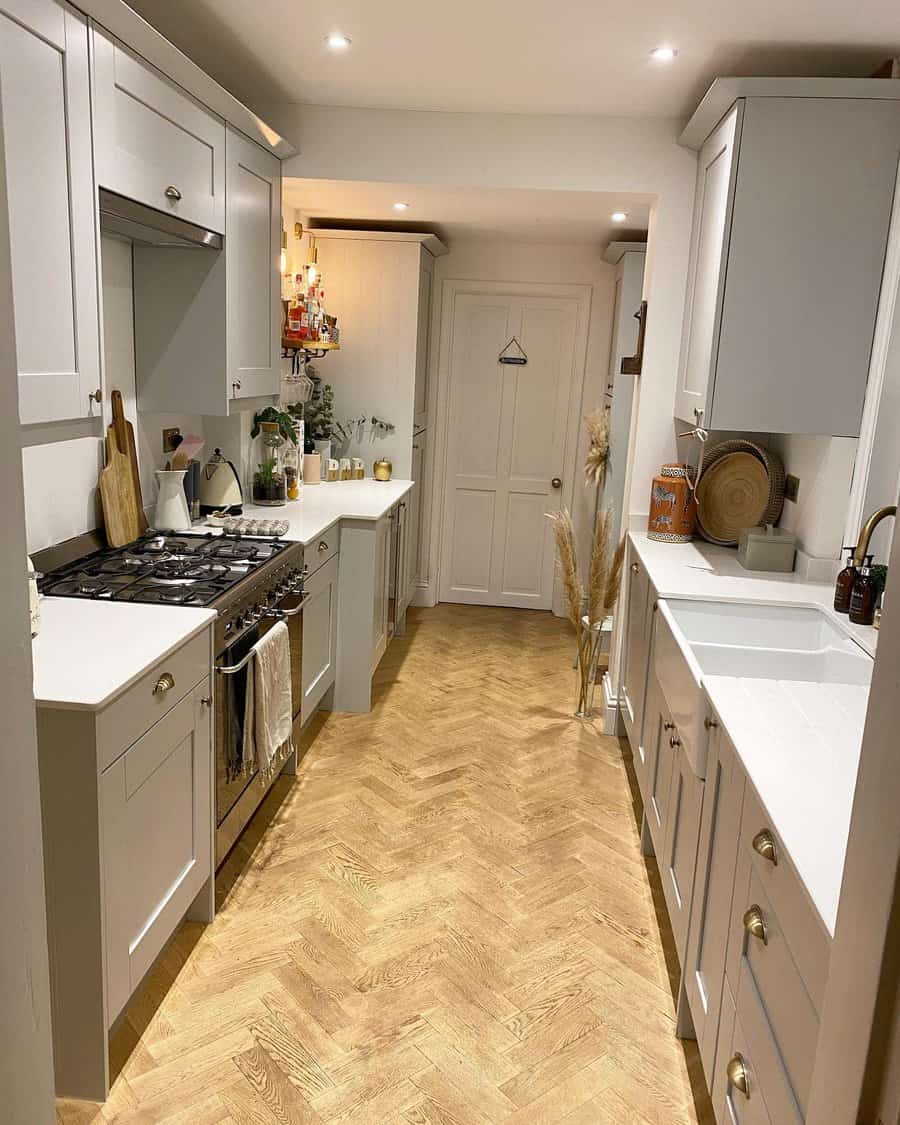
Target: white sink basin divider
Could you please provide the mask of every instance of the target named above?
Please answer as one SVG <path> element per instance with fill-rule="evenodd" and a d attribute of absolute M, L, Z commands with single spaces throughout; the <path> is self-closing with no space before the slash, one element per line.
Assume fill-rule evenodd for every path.
<path fill-rule="evenodd" d="M 663 599 L 659 600 L 654 647 L 654 670 L 692 767 L 699 777 L 705 777 L 707 737 L 704 727 L 706 712 L 702 688 L 703 677 L 712 675 L 775 680 L 869 685 L 873 660 L 820 609 L 812 607 Z"/>

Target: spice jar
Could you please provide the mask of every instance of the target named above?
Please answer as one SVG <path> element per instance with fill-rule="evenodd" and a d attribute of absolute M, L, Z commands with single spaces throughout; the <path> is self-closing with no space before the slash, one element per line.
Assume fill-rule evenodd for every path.
<path fill-rule="evenodd" d="M 254 504 L 270 506 L 280 506 L 285 504 L 287 498 L 283 448 L 284 442 L 277 422 L 264 422 L 260 424 L 261 434 L 261 449 L 262 459 L 253 475 L 252 496 Z"/>
<path fill-rule="evenodd" d="M 297 446 L 288 441 L 284 447 L 283 455 L 286 495 L 288 500 L 298 500 L 300 496 L 299 453 Z"/>

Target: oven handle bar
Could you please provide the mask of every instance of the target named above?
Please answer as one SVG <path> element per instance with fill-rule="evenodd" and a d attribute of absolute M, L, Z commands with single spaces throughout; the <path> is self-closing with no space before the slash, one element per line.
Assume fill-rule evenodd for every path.
<path fill-rule="evenodd" d="M 238 663 L 230 666 L 215 666 L 216 674 L 227 675 L 232 675 L 244 669 L 252 659 L 255 651 L 251 649 Z M 305 594 L 297 606 L 288 610 L 275 609 L 267 612 L 263 616 L 274 617 L 279 620 L 295 616 L 301 612 L 310 594 Z"/>

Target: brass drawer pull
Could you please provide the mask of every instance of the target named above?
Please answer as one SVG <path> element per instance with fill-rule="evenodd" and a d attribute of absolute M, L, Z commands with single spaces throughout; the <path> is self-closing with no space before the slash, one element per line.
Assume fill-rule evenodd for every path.
<path fill-rule="evenodd" d="M 329 550 L 329 544 L 323 540 L 318 543 L 317 549 L 319 553 Z"/>
<path fill-rule="evenodd" d="M 153 695 L 163 695 L 171 690 L 175 687 L 175 680 L 171 673 L 164 671 L 157 681 L 153 689 Z"/>
<path fill-rule="evenodd" d="M 668 721 L 664 721 L 663 728 L 667 731 L 671 731 L 675 729 L 675 725 L 674 722 Z"/>
<path fill-rule="evenodd" d="M 669 745 L 673 750 L 681 746 L 682 744 L 681 740 L 677 736 L 671 735 L 669 741 Z"/>
<path fill-rule="evenodd" d="M 760 907 L 756 903 L 747 910 L 743 916 L 743 925 L 746 932 L 751 936 L 762 942 L 765 947 L 768 943 L 768 933 L 766 924 Z"/>
<path fill-rule="evenodd" d="M 753 837 L 752 844 L 753 849 L 762 857 L 770 862 L 776 867 L 778 863 L 777 850 L 775 840 L 771 832 L 767 829 L 762 829 Z"/>
<path fill-rule="evenodd" d="M 639 566 L 637 562 L 633 562 L 630 567 L 631 574 L 637 574 L 639 571 Z"/>
<path fill-rule="evenodd" d="M 167 199 L 176 202 L 182 200 L 182 193 L 177 187 L 170 185 L 165 190 L 165 195 Z"/>
<path fill-rule="evenodd" d="M 727 1065 L 727 1075 L 729 1083 L 738 1090 L 748 1099 L 750 1098 L 750 1088 L 748 1068 L 743 1057 L 740 1053 L 736 1053 Z"/>
<path fill-rule="evenodd" d="M 716 720 L 708 716 L 704 720 L 704 728 L 708 731 L 718 728 L 719 724 Z"/>

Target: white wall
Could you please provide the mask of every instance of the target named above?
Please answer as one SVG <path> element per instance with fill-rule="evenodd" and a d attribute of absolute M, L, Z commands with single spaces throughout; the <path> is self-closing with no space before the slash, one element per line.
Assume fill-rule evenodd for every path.
<path fill-rule="evenodd" d="M 48 964 L 37 753 L 25 560 L 25 532 L 20 441 L 2 124 L 0 119 L 0 472 L 6 488 L 3 534 L 0 538 L 0 661 L 0 705 L 3 717 L 3 733 L 0 739 L 0 854 L 3 858 L 0 891 L 4 915 L 0 931 L 0 1095 L 3 1120 L 14 1125 L 50 1125 L 55 1120 Z"/>
<path fill-rule="evenodd" d="M 800 481 L 797 503 L 786 500 L 779 525 L 796 533 L 799 548 L 814 559 L 837 561 L 840 556 L 857 446 L 857 439 L 804 435 L 773 435 L 767 440 L 770 447 L 781 456 L 786 473 L 797 476 Z"/>
<path fill-rule="evenodd" d="M 469 280 L 518 283 L 587 284 L 592 286 L 591 313 L 581 415 L 603 403 L 609 352 L 615 268 L 604 261 L 600 247 L 559 245 L 555 246 L 477 240 L 453 242 L 448 254 L 436 259 L 429 380 L 433 384 L 437 372 L 438 344 L 441 328 L 442 287 L 445 280 Z M 579 418 L 575 481 L 564 482 L 565 502 L 570 505 L 578 539 L 579 559 L 583 574 L 589 554 L 596 490 L 585 485 L 582 470 L 587 448 L 585 429 Z M 437 445 L 432 431 L 428 445 L 429 453 L 423 496 L 422 543 L 430 558 L 424 571 L 434 583 L 437 557 L 437 530 L 432 523 L 432 515 L 440 510 L 439 498 L 433 495 L 434 468 L 432 459 Z M 424 604 L 428 604 L 433 591 L 426 589 L 418 597 Z M 429 402 L 434 404 L 434 385 L 429 387 Z M 436 412 L 430 407 L 430 425 Z"/>
<path fill-rule="evenodd" d="M 97 485 L 99 472 L 105 462 L 103 434 L 110 419 L 109 393 L 116 388 L 122 391 L 126 415 L 135 428 L 144 505 L 151 515 L 157 493 L 153 470 L 165 464 L 161 433 L 163 426 L 179 426 L 183 432 L 203 432 L 203 419 L 182 415 L 137 415 L 135 405 L 132 268 L 130 243 L 110 236 L 101 237 L 104 378 L 106 390 L 101 419 L 50 426 L 34 426 L 23 429 L 23 460 L 28 550 L 32 553 L 103 525 Z"/>

